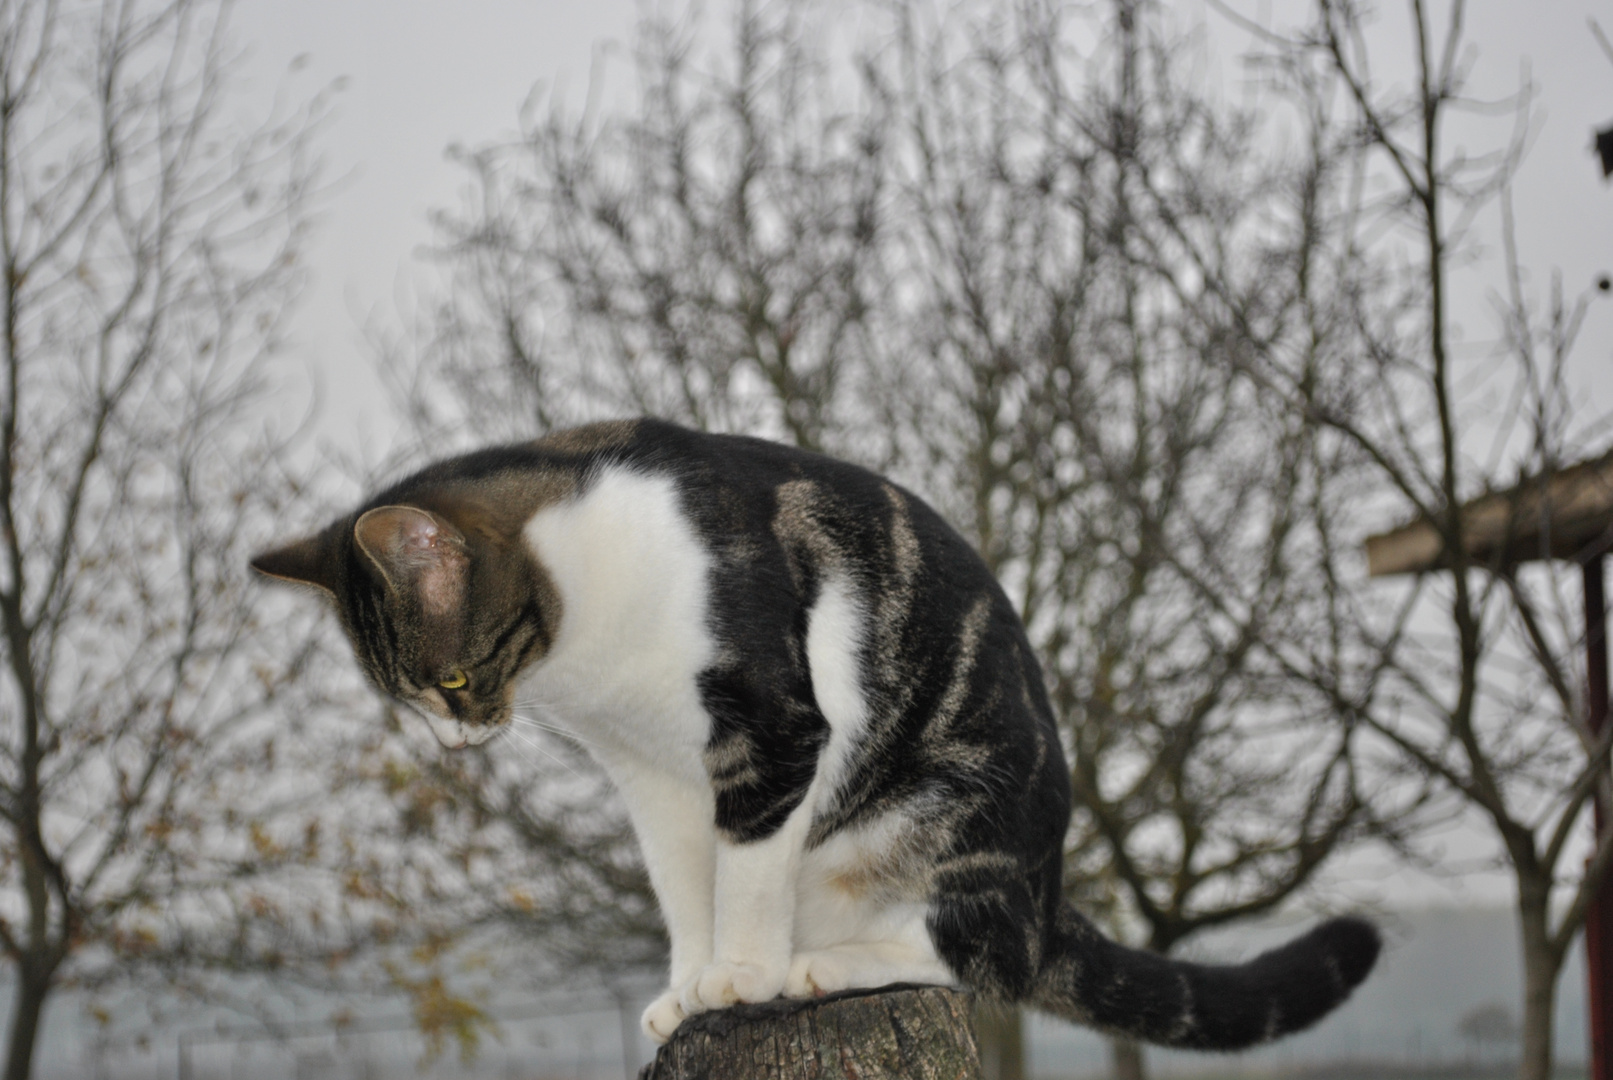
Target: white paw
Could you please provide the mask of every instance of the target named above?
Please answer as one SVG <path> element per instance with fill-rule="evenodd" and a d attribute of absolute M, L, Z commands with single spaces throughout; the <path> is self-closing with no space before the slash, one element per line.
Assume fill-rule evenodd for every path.
<path fill-rule="evenodd" d="M 679 994 L 679 1001 L 685 1014 L 689 1015 L 742 1002 L 764 1002 L 779 996 L 785 982 L 786 971 L 781 968 L 775 972 L 754 964 L 719 962 L 706 966 L 684 983 Z"/>
<path fill-rule="evenodd" d="M 643 1013 L 641 1019 L 641 1026 L 646 1035 L 658 1045 L 666 1043 L 676 1029 L 687 1016 L 679 1001 L 679 991 L 675 988 L 668 990 L 658 997 Z"/>
<path fill-rule="evenodd" d="M 791 998 L 807 998 L 826 995 L 850 988 L 853 982 L 851 966 L 843 958 L 829 952 L 803 952 L 794 957 L 784 987 L 784 995 Z"/>

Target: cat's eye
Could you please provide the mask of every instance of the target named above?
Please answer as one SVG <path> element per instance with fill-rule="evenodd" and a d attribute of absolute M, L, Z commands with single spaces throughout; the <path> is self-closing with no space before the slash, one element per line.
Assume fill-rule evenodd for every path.
<path fill-rule="evenodd" d="M 467 682 L 467 675 L 461 670 L 455 670 L 439 682 L 440 687 L 446 689 L 459 689 L 464 687 Z"/>

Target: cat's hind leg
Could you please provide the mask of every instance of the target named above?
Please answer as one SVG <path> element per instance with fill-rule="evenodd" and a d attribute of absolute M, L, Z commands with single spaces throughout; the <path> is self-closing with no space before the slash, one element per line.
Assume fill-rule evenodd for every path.
<path fill-rule="evenodd" d="M 1050 907 L 1011 857 L 987 854 L 958 858 L 938 873 L 939 894 L 933 899 L 927 922 L 939 956 L 964 984 L 988 999 L 1011 1002 L 1022 1000 L 1029 994 L 1041 967 L 1046 929 L 1041 915 Z M 1040 883 L 1045 889 L 1056 886 L 1056 877 Z"/>

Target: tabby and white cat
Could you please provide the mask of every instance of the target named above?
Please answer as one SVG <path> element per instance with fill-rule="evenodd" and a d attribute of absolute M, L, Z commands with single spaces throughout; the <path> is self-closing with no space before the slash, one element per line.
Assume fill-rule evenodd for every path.
<path fill-rule="evenodd" d="M 481 743 L 509 723 L 514 700 L 541 702 L 591 749 L 624 797 L 671 939 L 670 987 L 643 1015 L 646 1033 L 664 1042 L 686 1016 L 725 1005 L 902 983 L 965 985 L 992 999 L 1029 1003 L 1081 1023 L 1167 1046 L 1231 1050 L 1304 1028 L 1341 1002 L 1374 965 L 1380 941 L 1369 923 L 1339 918 L 1240 966 L 1201 966 L 1124 948 L 1104 939 L 1061 895 L 1062 854 L 1071 804 L 1067 769 L 1036 659 L 1012 606 L 975 552 L 920 499 L 856 466 L 756 439 L 695 433 L 660 421 L 597 424 L 440 462 L 379 494 L 317 535 L 261 555 L 251 564 L 262 573 L 326 590 L 373 685 L 421 714 L 447 748 Z"/>

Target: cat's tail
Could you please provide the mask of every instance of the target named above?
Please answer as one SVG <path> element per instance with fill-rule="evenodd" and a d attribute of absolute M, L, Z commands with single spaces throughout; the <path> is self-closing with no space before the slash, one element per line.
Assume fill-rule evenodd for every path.
<path fill-rule="evenodd" d="M 1238 965 L 1218 966 L 1178 961 L 1151 952 L 1129 949 L 1108 940 L 1066 902 L 1029 1003 L 1084 1024 L 1159 1045 L 1199 1050 L 1237 1050 L 1303 1029 L 1342 1003 L 1371 970 L 1381 947 L 1377 930 L 1364 920 L 1346 917 L 1326 921 L 1301 936 Z"/>

